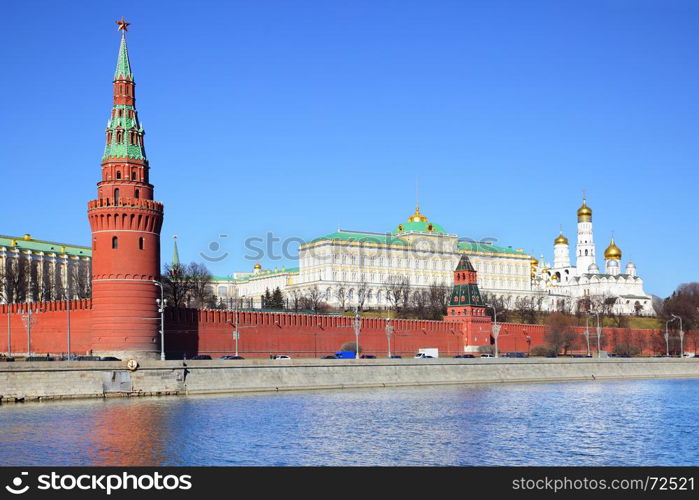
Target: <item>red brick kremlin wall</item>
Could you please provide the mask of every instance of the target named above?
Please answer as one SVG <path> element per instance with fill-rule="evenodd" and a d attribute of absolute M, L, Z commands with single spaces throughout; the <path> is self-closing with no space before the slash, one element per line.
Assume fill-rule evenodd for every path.
<path fill-rule="evenodd" d="M 267 357 L 271 354 L 287 354 L 293 357 L 318 357 L 336 352 L 345 342 L 354 342 L 353 317 L 286 313 L 244 312 L 239 313 L 239 353 L 246 357 Z M 166 352 L 174 355 L 186 352 L 188 356 L 200 353 L 216 357 L 234 352 L 233 329 L 234 313 L 230 311 L 183 309 L 168 309 L 165 316 Z M 441 357 L 463 353 L 462 326 L 453 322 L 398 319 L 390 321 L 394 329 L 391 339 L 391 353 L 406 356 L 415 354 L 420 348 L 438 348 Z M 32 326 L 31 349 L 34 354 L 59 354 L 67 351 L 67 311 L 65 301 L 32 304 Z M 611 351 L 614 345 L 626 343 L 639 346 L 646 355 L 666 353 L 661 330 L 603 328 L 603 349 Z M 0 305 L 0 352 L 7 352 L 8 317 L 10 328 L 11 353 L 24 354 L 27 350 L 27 331 L 23 317 L 27 316 L 28 304 Z M 527 352 L 533 347 L 545 344 L 545 325 L 502 323 L 499 340 L 500 353 L 516 351 Z M 86 355 L 92 349 L 91 300 L 71 300 L 71 352 Z M 360 341 L 364 353 L 384 357 L 387 353 L 386 320 L 366 317 L 362 322 Z M 699 331 L 689 331 L 685 337 L 685 352 L 696 352 L 699 347 Z M 576 353 L 585 353 L 584 327 L 576 327 L 579 337 Z M 482 325 L 473 325 L 479 343 L 487 344 L 489 340 L 482 330 Z M 596 352 L 596 339 L 591 325 L 591 348 Z"/>
<path fill-rule="evenodd" d="M 28 332 L 25 326 L 30 306 L 32 311 L 31 344 L 31 352 L 35 354 L 59 354 L 68 352 L 67 328 L 68 322 L 67 302 L 62 301 L 25 304 L 0 305 L 0 351 L 8 353 L 8 319 L 9 321 L 9 342 L 11 347 L 10 352 L 14 354 L 26 354 L 28 347 Z M 71 352 L 85 355 L 92 347 L 91 320 L 91 300 L 72 300 L 70 306 Z"/>

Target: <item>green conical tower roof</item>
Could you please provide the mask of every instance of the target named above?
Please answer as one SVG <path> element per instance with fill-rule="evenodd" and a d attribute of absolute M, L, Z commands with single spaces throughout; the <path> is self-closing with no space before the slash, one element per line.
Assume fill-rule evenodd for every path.
<path fill-rule="evenodd" d="M 122 20 L 117 22 L 122 32 L 114 80 L 126 80 L 127 83 L 114 83 L 114 104 L 112 113 L 106 127 L 107 141 L 103 156 L 103 161 L 111 159 L 130 159 L 147 161 L 143 138 L 145 132 L 139 121 L 135 105 L 135 85 L 129 59 L 125 35 L 125 27 L 129 24 Z M 129 93 L 126 89 L 131 89 Z"/>
<path fill-rule="evenodd" d="M 462 254 L 459 262 L 455 271 L 475 271 L 475 270 L 470 261 L 470 260 L 467 255 L 463 254 Z"/>
<path fill-rule="evenodd" d="M 133 76 L 131 70 L 125 34 L 124 30 L 122 33 L 116 69 L 115 71 L 114 78 L 115 80 L 121 78 L 127 78 L 133 81 Z"/>
<path fill-rule="evenodd" d="M 178 250 L 177 241 L 176 236 L 174 239 L 173 257 L 172 260 L 172 265 L 175 266 L 175 265 L 179 266 L 180 262 Z"/>

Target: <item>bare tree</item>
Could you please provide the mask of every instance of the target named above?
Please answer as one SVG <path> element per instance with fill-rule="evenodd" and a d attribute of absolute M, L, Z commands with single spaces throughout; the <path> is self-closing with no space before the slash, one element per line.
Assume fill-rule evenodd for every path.
<path fill-rule="evenodd" d="M 357 311 L 364 311 L 364 304 L 366 303 L 367 297 L 369 290 L 368 283 L 366 282 L 364 273 L 362 273 L 361 280 L 357 288 Z"/>
<path fill-rule="evenodd" d="M 187 267 L 187 273 L 190 277 L 192 286 L 191 291 L 191 297 L 195 308 L 200 308 L 215 307 L 215 299 L 213 291 L 210 284 L 212 280 L 212 276 L 208 269 L 205 265 L 192 262 Z"/>
<path fill-rule="evenodd" d="M 410 285 L 410 281 L 408 277 L 399 275 L 389 275 L 384 284 L 386 295 L 386 299 L 390 305 L 390 309 L 394 311 L 399 317 L 409 305 L 411 288 Z"/>
<path fill-rule="evenodd" d="M 560 312 L 555 312 L 548 316 L 547 321 L 548 329 L 545 335 L 545 339 L 557 354 L 563 349 L 563 354 L 567 354 L 570 349 L 574 348 L 577 344 L 578 336 L 573 329 L 573 318 Z"/>
<path fill-rule="evenodd" d="M 336 288 L 335 293 L 335 297 L 339 303 L 342 312 L 346 311 L 347 295 L 346 287 L 342 284 Z"/>
<path fill-rule="evenodd" d="M 429 300 L 429 292 L 423 289 L 419 289 L 412 292 L 411 297 L 411 304 L 413 312 L 417 318 L 422 319 L 426 319 L 428 314 Z"/>
<path fill-rule="evenodd" d="M 316 284 L 312 286 L 306 290 L 301 299 L 301 303 L 303 308 L 316 312 L 324 306 L 324 301 L 325 295 Z"/>
<path fill-rule="evenodd" d="M 536 324 L 538 315 L 537 299 L 529 296 L 523 296 L 517 298 L 515 301 L 515 310 L 521 322 L 527 324 Z"/>
<path fill-rule="evenodd" d="M 429 287 L 428 294 L 429 310 L 427 319 L 440 320 L 446 315 L 451 295 L 451 287 L 450 287 L 443 283 L 434 283 Z"/>
<path fill-rule="evenodd" d="M 177 264 L 166 264 L 161 275 L 161 281 L 164 287 L 165 295 L 169 305 L 173 307 L 185 307 L 187 304 L 187 298 L 192 288 L 191 276 L 189 276 L 185 265 Z"/>

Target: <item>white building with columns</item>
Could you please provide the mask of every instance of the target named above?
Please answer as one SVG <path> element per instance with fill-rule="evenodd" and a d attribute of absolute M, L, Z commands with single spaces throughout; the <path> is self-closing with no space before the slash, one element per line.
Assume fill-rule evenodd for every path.
<path fill-rule="evenodd" d="M 518 296 L 531 294 L 531 257 L 522 250 L 499 246 L 489 241 L 466 241 L 447 231 L 439 224 L 432 222 L 416 207 L 415 213 L 391 232 L 381 233 L 340 229 L 299 246 L 299 268 L 264 270 L 257 263 L 252 273 L 234 273 L 229 277 L 220 277 L 212 284 L 215 293 L 224 303 L 236 295 L 244 303 L 259 307 L 265 291 L 279 287 L 287 296 L 302 295 L 313 289 L 321 293 L 324 302 L 336 307 L 343 305 L 351 309 L 362 301 L 364 308 L 378 309 L 390 307 L 390 302 L 386 294 L 389 283 L 405 279 L 413 290 L 427 289 L 432 285 L 452 286 L 453 271 L 462 253 L 467 254 L 478 272 L 479 286 L 488 293 L 506 296 Z"/>

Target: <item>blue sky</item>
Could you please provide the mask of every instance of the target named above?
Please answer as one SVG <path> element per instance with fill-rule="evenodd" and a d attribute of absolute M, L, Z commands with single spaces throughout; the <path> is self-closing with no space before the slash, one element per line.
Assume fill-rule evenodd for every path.
<path fill-rule="evenodd" d="M 650 293 L 666 296 L 680 283 L 698 279 L 697 168 L 699 157 L 699 3 L 693 0 L 481 1 L 286 1 L 170 2 L 13 2 L 4 7 L 2 66 L 3 119 L 0 125 L 4 217 L 0 233 L 89 245 L 86 202 L 95 197 L 119 39 L 114 21 L 123 15 L 131 24 L 127 39 L 137 85 L 137 106 L 147 133 L 146 143 L 157 200 L 166 203 L 162 259 L 171 258 L 171 235 L 178 234 L 181 259 L 201 261 L 200 253 L 227 258 L 207 266 L 218 275 L 253 268 L 243 241 L 253 237 L 307 240 L 340 228 L 373 231 L 391 230 L 413 212 L 418 179 L 422 212 L 449 231 L 470 238 L 494 237 L 504 244 L 552 258 L 552 243 L 560 225 L 574 244 L 576 213 L 583 188 L 594 211 L 595 238 L 601 255 L 613 231 L 625 260 L 634 259 Z M 266 268 L 292 264 L 269 255 L 261 260 Z"/>

